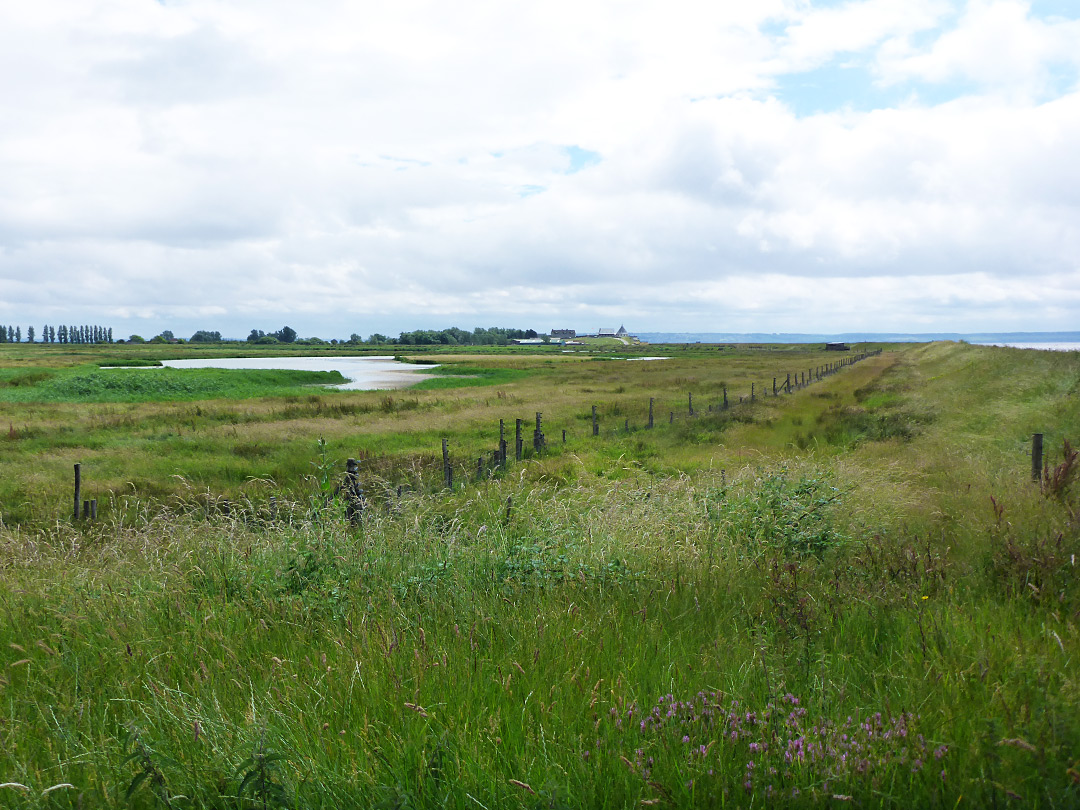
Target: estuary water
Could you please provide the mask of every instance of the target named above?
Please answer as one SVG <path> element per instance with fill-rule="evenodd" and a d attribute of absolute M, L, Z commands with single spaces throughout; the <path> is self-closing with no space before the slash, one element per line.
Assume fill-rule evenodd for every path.
<path fill-rule="evenodd" d="M 991 342 L 976 344 L 982 345 L 1028 349 L 1056 351 L 1080 351 L 1080 342 Z"/>
<path fill-rule="evenodd" d="M 391 356 L 368 356 L 362 357 L 329 356 L 325 357 L 273 357 L 192 359 L 162 360 L 162 366 L 181 369 L 205 368 L 242 369 L 272 369 L 318 371 L 339 371 L 349 382 L 332 387 L 344 390 L 368 390 L 405 388 L 433 376 L 423 372 L 434 365 L 421 366 L 397 361 Z"/>

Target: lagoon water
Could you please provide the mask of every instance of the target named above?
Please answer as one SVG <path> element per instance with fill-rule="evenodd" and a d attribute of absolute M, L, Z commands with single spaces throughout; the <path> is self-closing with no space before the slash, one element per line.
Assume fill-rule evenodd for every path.
<path fill-rule="evenodd" d="M 419 366 L 394 360 L 392 356 L 368 356 L 362 357 L 328 356 L 324 357 L 275 357 L 192 359 L 163 360 L 161 365 L 172 368 L 274 369 L 316 371 L 338 371 L 349 381 L 344 384 L 330 387 L 346 390 L 398 389 L 412 385 L 430 377 L 424 371 L 435 366 Z"/>
<path fill-rule="evenodd" d="M 980 343 L 976 345 L 982 345 L 1028 349 L 1056 351 L 1080 351 L 1080 342 L 994 342 L 990 343 Z"/>

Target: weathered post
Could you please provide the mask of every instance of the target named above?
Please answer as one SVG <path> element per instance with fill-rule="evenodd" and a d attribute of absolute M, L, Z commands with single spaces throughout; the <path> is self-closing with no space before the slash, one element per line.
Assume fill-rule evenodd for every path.
<path fill-rule="evenodd" d="M 566 440 L 566 430 L 562 428 L 562 442 L 565 446 Z"/>
<path fill-rule="evenodd" d="M 597 414 L 597 406 L 593 404 L 592 409 L 592 436 L 598 436 L 599 434 Z"/>
<path fill-rule="evenodd" d="M 88 520 L 90 517 L 90 500 L 88 499 L 83 501 L 82 510 L 82 516 L 84 520 Z"/>
<path fill-rule="evenodd" d="M 535 417 L 534 444 L 534 452 L 538 455 L 540 454 L 544 446 L 544 438 L 542 430 L 541 412 L 536 412 Z"/>
<path fill-rule="evenodd" d="M 76 522 L 80 517 L 81 489 L 81 464 L 77 463 L 74 466 L 74 507 L 73 518 Z"/>
<path fill-rule="evenodd" d="M 1042 433 L 1034 433 L 1032 437 L 1032 479 L 1035 481 L 1041 481 L 1042 477 L 1043 459 L 1043 439 L 1044 437 Z"/>
<path fill-rule="evenodd" d="M 672 411 L 670 412 L 669 413 L 669 425 L 674 423 L 674 412 Z"/>
<path fill-rule="evenodd" d="M 523 420 L 517 417 L 516 422 L 515 447 L 515 455 L 517 461 L 522 461 L 523 445 L 522 430 Z"/>
<path fill-rule="evenodd" d="M 448 449 L 448 440 L 443 437 L 442 442 L 443 470 L 444 474 L 444 483 L 447 488 L 452 488 L 452 471 L 449 458 Z"/>
<path fill-rule="evenodd" d="M 751 397 L 750 395 L 751 402 L 755 401 L 756 396 L 755 391 L 755 383 L 752 382 L 751 385 Z"/>
<path fill-rule="evenodd" d="M 729 407 L 728 398 L 726 384 L 723 388 L 723 407 L 725 410 Z"/>
<path fill-rule="evenodd" d="M 364 498 L 359 479 L 359 462 L 353 458 L 348 458 L 346 464 L 346 478 L 344 487 L 346 499 L 346 515 L 350 523 L 355 526 L 359 523 L 364 509 Z M 443 444 L 445 457 L 446 440 Z"/>
<path fill-rule="evenodd" d="M 624 432 L 629 433 L 628 418 L 627 418 L 625 419 L 624 420 Z"/>
<path fill-rule="evenodd" d="M 790 372 L 787 376 L 785 385 L 788 394 L 792 393 L 791 392 L 791 377 Z"/>
<path fill-rule="evenodd" d="M 649 401 L 648 422 L 648 428 L 651 429 L 654 427 L 654 398 L 650 397 Z"/>
<path fill-rule="evenodd" d="M 688 412 L 690 417 L 694 416 L 693 402 L 692 397 L 692 393 L 688 393 Z"/>
<path fill-rule="evenodd" d="M 483 478 L 483 455 L 478 456 L 477 465 L 477 473 L 476 478 L 477 482 L 481 482 Z"/>
<path fill-rule="evenodd" d="M 773 376 L 773 382 L 772 387 L 774 398 L 777 394 L 777 383 L 776 385 L 777 378 Z"/>
<path fill-rule="evenodd" d="M 509 521 L 511 515 L 512 503 L 512 496 L 508 495 L 507 497 L 505 515 L 507 521 Z"/>
<path fill-rule="evenodd" d="M 500 465 L 505 468 L 506 464 L 506 450 L 507 444 L 505 439 L 504 424 L 504 420 L 500 418 L 499 433 L 499 447 L 498 452 Z"/>

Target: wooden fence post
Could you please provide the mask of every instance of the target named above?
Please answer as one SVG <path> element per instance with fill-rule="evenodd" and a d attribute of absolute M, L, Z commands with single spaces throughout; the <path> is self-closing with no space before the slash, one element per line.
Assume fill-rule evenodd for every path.
<path fill-rule="evenodd" d="M 482 481 L 483 477 L 483 455 L 478 456 L 477 465 L 477 482 Z"/>
<path fill-rule="evenodd" d="M 785 385 L 788 394 L 792 393 L 791 392 L 791 377 L 790 372 L 787 376 Z"/>
<path fill-rule="evenodd" d="M 648 422 L 648 428 L 651 429 L 654 427 L 654 398 L 650 397 L 649 401 Z"/>
<path fill-rule="evenodd" d="M 523 420 L 517 417 L 516 422 L 515 449 L 516 461 L 522 461 L 523 448 L 522 429 Z"/>
<path fill-rule="evenodd" d="M 80 517 L 81 491 L 81 464 L 77 463 L 74 466 L 74 507 L 73 518 L 76 522 Z"/>
<path fill-rule="evenodd" d="M 777 378 L 773 376 L 773 382 L 772 387 L 774 398 L 777 394 L 777 386 L 776 382 Z"/>
<path fill-rule="evenodd" d="M 599 433 L 597 415 L 597 406 L 593 404 L 592 409 L 592 436 L 598 436 Z"/>
<path fill-rule="evenodd" d="M 1043 439 L 1044 437 L 1042 433 L 1034 433 L 1032 437 L 1032 479 L 1035 481 L 1041 481 L 1042 477 L 1043 457 Z"/>
<path fill-rule="evenodd" d="M 723 408 L 726 410 L 729 406 L 728 401 L 728 397 L 726 385 L 723 388 Z"/>
<path fill-rule="evenodd" d="M 498 453 L 500 465 L 505 468 L 506 464 L 506 444 L 504 428 L 504 420 L 500 418 L 499 429 L 499 446 Z"/>
<path fill-rule="evenodd" d="M 357 525 L 360 521 L 364 507 L 363 491 L 359 481 L 359 462 L 353 458 L 348 458 L 346 464 L 346 515 L 352 525 Z M 445 439 L 444 441 L 444 454 L 445 452 Z"/>
<path fill-rule="evenodd" d="M 448 440 L 443 437 L 442 442 L 443 470 L 444 472 L 444 483 L 447 488 L 452 488 L 452 470 L 450 464 L 448 450 Z"/>
<path fill-rule="evenodd" d="M 690 417 L 694 416 L 693 402 L 692 397 L 692 393 L 688 393 L 688 412 Z"/>
<path fill-rule="evenodd" d="M 565 446 L 566 440 L 566 430 L 562 428 L 562 442 Z"/>
<path fill-rule="evenodd" d="M 624 432 L 628 433 L 629 431 L 628 423 L 628 419 L 627 417 L 624 421 Z"/>
<path fill-rule="evenodd" d="M 751 396 L 750 398 L 752 402 L 754 401 L 756 396 L 755 391 L 755 383 L 752 382 L 751 387 Z"/>
<path fill-rule="evenodd" d="M 538 456 L 541 452 L 545 443 L 542 431 L 541 412 L 536 412 L 535 417 L 534 446 L 534 451 Z"/>
<path fill-rule="evenodd" d="M 674 412 L 672 411 L 673 412 L 669 412 L 669 424 L 673 424 L 674 420 Z"/>

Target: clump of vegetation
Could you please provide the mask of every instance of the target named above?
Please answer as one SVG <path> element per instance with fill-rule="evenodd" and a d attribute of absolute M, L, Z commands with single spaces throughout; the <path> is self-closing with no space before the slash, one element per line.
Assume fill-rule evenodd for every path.
<path fill-rule="evenodd" d="M 45 373 L 13 378 L 8 390 L 0 390 L 0 400 L 19 402 L 142 402 L 248 398 L 293 393 L 310 386 L 342 384 L 346 379 L 338 372 L 279 370 L 201 369 L 180 369 L 164 368 L 151 370 L 104 368 L 91 371 L 80 370 L 62 373 Z"/>
<path fill-rule="evenodd" d="M 743 544 L 750 554 L 775 551 L 785 555 L 814 554 L 820 556 L 844 539 L 832 520 L 832 513 L 841 501 L 841 491 L 821 477 L 803 476 L 794 479 L 781 469 L 756 479 L 734 491 L 723 491 L 712 505 L 716 519 L 735 542 Z"/>

